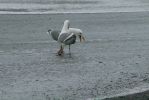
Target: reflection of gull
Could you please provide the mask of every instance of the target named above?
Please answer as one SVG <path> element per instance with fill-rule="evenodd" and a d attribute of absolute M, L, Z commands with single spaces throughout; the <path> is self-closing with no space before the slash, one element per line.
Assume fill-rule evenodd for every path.
<path fill-rule="evenodd" d="M 65 20 L 61 33 L 60 31 L 54 30 L 49 29 L 48 31 L 52 37 L 53 39 L 57 41 L 61 44 L 60 49 L 58 52 L 58 55 L 62 55 L 64 53 L 63 50 L 65 45 L 69 45 L 69 55 L 70 53 L 70 45 L 75 43 L 76 39 L 76 37 L 79 37 L 80 38 L 80 42 L 85 40 L 85 39 L 82 34 L 82 30 L 75 28 L 69 28 L 69 20 Z"/>

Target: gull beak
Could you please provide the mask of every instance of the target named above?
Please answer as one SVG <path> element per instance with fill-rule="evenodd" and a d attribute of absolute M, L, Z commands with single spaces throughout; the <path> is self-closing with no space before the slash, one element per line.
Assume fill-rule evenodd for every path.
<path fill-rule="evenodd" d="M 81 42 L 85 41 L 85 37 L 81 35 L 79 35 L 80 42 Z"/>

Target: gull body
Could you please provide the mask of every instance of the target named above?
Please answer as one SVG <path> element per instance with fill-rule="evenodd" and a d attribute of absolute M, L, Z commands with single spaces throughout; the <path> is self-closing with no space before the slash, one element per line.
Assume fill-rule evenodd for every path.
<path fill-rule="evenodd" d="M 52 38 L 53 40 L 58 41 L 58 37 L 61 31 L 59 30 L 54 30 L 50 29 L 49 28 L 48 33 Z M 83 33 L 81 29 L 75 28 L 69 28 L 68 33 L 70 33 L 79 34 L 75 36 L 80 36 L 78 35 Z"/>

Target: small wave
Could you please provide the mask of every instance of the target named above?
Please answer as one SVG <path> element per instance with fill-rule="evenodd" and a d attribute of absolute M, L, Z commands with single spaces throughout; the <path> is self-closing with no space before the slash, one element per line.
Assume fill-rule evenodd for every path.
<path fill-rule="evenodd" d="M 79 0 L 81 1 L 76 0 L 78 1 L 72 1 L 68 0 L 70 1 L 64 0 L 66 1 L 52 1 L 52 4 L 74 4 L 72 5 L 77 4 L 96 4 L 100 1 L 94 1 L 96 0 L 92 1 L 94 0 L 90 1 L 84 1 L 86 0 L 83 1 Z"/>
<path fill-rule="evenodd" d="M 22 9 L 24 8 L 20 9 L 0 9 L 0 12 L 8 12 L 6 13 L 11 12 L 30 12 L 26 9 Z"/>

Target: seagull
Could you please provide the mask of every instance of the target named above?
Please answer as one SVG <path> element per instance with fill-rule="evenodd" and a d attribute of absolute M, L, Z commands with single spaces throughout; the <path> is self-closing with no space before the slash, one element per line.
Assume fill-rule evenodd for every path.
<path fill-rule="evenodd" d="M 70 26 L 69 21 L 70 20 L 65 20 L 64 23 L 63 27 L 61 31 L 49 29 L 48 32 L 51 36 L 53 39 L 54 40 L 60 43 L 60 50 L 56 53 L 59 55 L 63 55 L 64 53 L 64 51 L 63 50 L 65 45 L 69 45 L 69 54 L 71 54 L 70 51 L 70 46 L 76 42 L 76 40 L 77 36 L 80 40 L 80 42 L 85 41 L 85 39 L 83 35 L 81 34 L 83 33 L 81 29 L 75 28 L 69 28 L 69 24 Z"/>
<path fill-rule="evenodd" d="M 80 41 L 84 40 L 85 42 L 85 39 L 83 35 L 82 36 L 82 31 L 80 29 L 74 30 L 73 27 L 70 31 L 70 28 L 69 30 L 70 24 L 69 20 L 65 20 L 64 23 L 63 27 L 58 37 L 58 42 L 61 43 L 61 47 L 59 51 L 58 52 L 59 55 L 62 55 L 64 53 L 63 50 L 65 45 L 69 45 L 69 54 L 71 54 L 70 51 L 70 46 L 76 42 L 76 37 L 78 36 L 80 39 Z"/>

